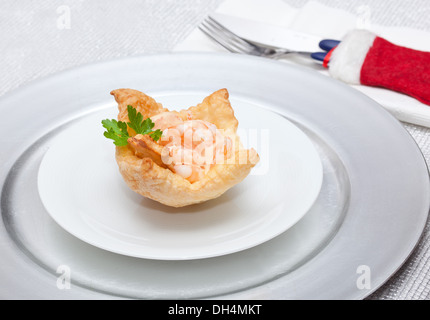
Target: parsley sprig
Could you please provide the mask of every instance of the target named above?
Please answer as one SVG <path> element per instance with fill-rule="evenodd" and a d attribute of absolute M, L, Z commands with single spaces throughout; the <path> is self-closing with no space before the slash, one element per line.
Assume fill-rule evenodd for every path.
<path fill-rule="evenodd" d="M 112 139 L 114 144 L 117 146 L 125 146 L 128 144 L 128 140 L 130 136 L 127 130 L 127 126 L 132 129 L 137 133 L 135 134 L 149 135 L 154 141 L 158 141 L 162 135 L 162 131 L 158 129 L 154 131 L 152 130 L 155 125 L 153 121 L 149 118 L 143 120 L 143 115 L 130 105 L 127 106 L 129 122 L 124 122 L 113 119 L 111 120 L 107 119 L 102 121 L 102 124 L 105 129 L 104 136 L 109 139 Z"/>

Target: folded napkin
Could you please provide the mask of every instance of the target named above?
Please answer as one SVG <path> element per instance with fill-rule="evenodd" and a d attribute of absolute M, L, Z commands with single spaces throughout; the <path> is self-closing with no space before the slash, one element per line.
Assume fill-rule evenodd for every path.
<path fill-rule="evenodd" d="M 225 0 L 215 12 L 270 24 L 312 34 L 323 38 L 342 39 L 350 31 L 354 29 L 366 29 L 395 44 L 422 51 L 430 51 L 430 33 L 409 28 L 379 26 L 372 23 L 371 18 L 371 8 L 366 6 L 357 6 L 357 15 L 339 9 L 331 8 L 314 1 L 309 2 L 301 8 L 292 7 L 281 0 Z M 407 95 L 390 90 L 360 85 L 350 85 L 377 101 L 397 118 L 402 121 L 420 125 L 430 127 L 430 107 Z M 213 42 L 197 29 L 176 47 L 174 51 L 198 51 L 221 52 L 226 50 Z M 317 71 L 329 76 L 329 72 L 309 63 L 306 66 L 315 68 Z M 298 63 L 293 59 L 283 60 L 288 63 Z M 270 44 L 277 45 L 275 42 Z"/>

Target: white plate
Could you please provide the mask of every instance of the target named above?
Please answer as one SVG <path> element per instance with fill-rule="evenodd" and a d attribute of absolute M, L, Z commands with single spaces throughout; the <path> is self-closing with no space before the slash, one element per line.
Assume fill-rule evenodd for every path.
<path fill-rule="evenodd" d="M 322 166 L 319 156 L 312 143 L 304 133 L 284 117 L 244 101 L 235 100 L 233 106 L 240 123 L 239 133 L 244 141 L 258 149 L 261 159 L 260 163 L 244 181 L 218 198 L 204 203 L 177 209 L 165 206 L 136 194 L 127 187 L 119 173 L 114 157 L 114 145 L 103 136 L 101 120 L 107 118 L 116 118 L 117 108 L 105 109 L 72 124 L 62 133 L 58 135 L 42 161 L 39 172 L 38 183 L 41 199 L 53 219 L 67 231 L 84 241 L 109 251 L 135 257 L 165 260 L 180 260 L 206 258 L 228 254 L 249 248 L 269 240 L 287 230 L 303 217 L 317 198 L 322 182 Z M 188 98 L 189 105 L 197 104 L 199 97 L 188 96 L 164 97 L 168 105 L 183 105 Z"/>

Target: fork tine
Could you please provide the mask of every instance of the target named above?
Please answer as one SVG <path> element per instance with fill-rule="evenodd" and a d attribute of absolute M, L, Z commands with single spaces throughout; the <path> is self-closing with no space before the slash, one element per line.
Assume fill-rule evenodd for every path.
<path fill-rule="evenodd" d="M 307 52 L 299 52 L 281 48 L 271 48 L 257 45 L 239 36 L 208 15 L 198 28 L 206 34 L 206 35 L 229 51 L 234 53 L 238 53 L 264 57 L 274 59 L 279 59 L 292 53 L 311 55 Z"/>
<path fill-rule="evenodd" d="M 218 30 L 226 34 L 230 39 L 235 41 L 236 43 L 241 45 L 245 48 L 250 49 L 248 50 L 253 50 L 257 47 L 256 46 L 250 43 L 231 31 L 227 28 L 214 19 L 212 17 L 208 16 L 206 21 Z"/>
<path fill-rule="evenodd" d="M 206 21 L 201 25 L 201 30 L 210 37 L 228 50 L 235 53 L 247 53 L 248 51 L 247 49 L 239 45 L 228 36 L 223 33 L 212 25 Z"/>
<path fill-rule="evenodd" d="M 235 53 L 242 53 L 236 49 L 232 47 L 232 45 L 228 43 L 224 37 L 220 37 L 217 33 L 217 35 L 214 34 L 213 30 L 209 28 L 203 22 L 199 27 L 200 30 L 204 33 L 210 38 L 214 41 L 216 42 L 229 51 Z"/>
<path fill-rule="evenodd" d="M 237 47 L 244 53 L 250 54 L 255 54 L 259 51 L 257 47 L 234 33 L 218 22 L 209 16 L 207 22 L 220 33 L 229 40 L 230 43 Z"/>
<path fill-rule="evenodd" d="M 224 27 L 212 18 L 208 16 L 202 23 L 199 27 L 199 29 L 212 39 L 221 45 L 228 50 L 235 53 L 257 54 L 257 50 L 255 46 L 242 39 L 238 36 Z"/>

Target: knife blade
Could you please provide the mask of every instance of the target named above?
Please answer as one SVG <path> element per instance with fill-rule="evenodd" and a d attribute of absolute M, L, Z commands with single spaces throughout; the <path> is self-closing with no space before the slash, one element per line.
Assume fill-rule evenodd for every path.
<path fill-rule="evenodd" d="M 218 13 L 214 13 L 210 16 L 239 36 L 244 38 L 251 42 L 273 48 L 280 47 L 294 51 L 307 52 L 314 52 L 319 50 L 318 44 L 323 39 L 319 36 L 296 31 L 292 29 L 277 26 L 260 22 L 223 14 Z"/>

